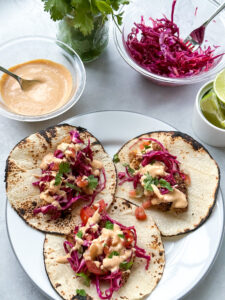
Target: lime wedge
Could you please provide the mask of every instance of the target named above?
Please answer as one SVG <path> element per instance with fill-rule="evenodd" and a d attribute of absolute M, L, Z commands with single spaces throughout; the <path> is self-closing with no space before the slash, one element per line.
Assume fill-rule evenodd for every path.
<path fill-rule="evenodd" d="M 224 105 L 225 103 L 225 69 L 219 73 L 216 77 L 214 81 L 214 90 L 217 96 L 221 102 L 223 102 Z"/>
<path fill-rule="evenodd" d="M 214 92 L 212 88 L 201 100 L 200 102 L 200 106 L 203 114 L 209 122 L 216 126 L 220 128 L 225 129 L 225 114 L 224 114 L 222 109 L 215 92 Z"/>

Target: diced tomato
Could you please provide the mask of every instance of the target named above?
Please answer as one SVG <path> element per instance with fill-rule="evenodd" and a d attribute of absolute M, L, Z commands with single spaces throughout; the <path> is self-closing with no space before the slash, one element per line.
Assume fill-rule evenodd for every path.
<path fill-rule="evenodd" d="M 53 164 L 51 168 L 51 170 L 56 171 L 60 170 L 59 169 L 60 162 L 53 162 Z"/>
<path fill-rule="evenodd" d="M 89 218 L 93 216 L 95 212 L 95 209 L 91 207 L 83 207 L 80 212 L 80 216 L 83 224 L 86 225 L 87 222 Z"/>
<path fill-rule="evenodd" d="M 149 146 L 150 142 L 148 141 L 142 141 L 139 146 L 140 150 L 144 150 L 145 148 L 145 146 Z"/>
<path fill-rule="evenodd" d="M 184 173 L 183 172 L 184 178 L 185 183 L 189 186 L 191 183 L 191 179 L 189 175 Z"/>
<path fill-rule="evenodd" d="M 149 199 L 147 200 L 146 200 L 142 203 L 142 207 L 145 209 L 152 207 L 151 206 L 151 200 Z"/>
<path fill-rule="evenodd" d="M 148 217 L 147 216 L 145 212 L 143 207 L 137 207 L 135 211 L 135 215 L 138 220 L 144 220 Z"/>
<path fill-rule="evenodd" d="M 89 260 L 87 260 L 86 263 L 87 269 L 88 267 L 89 272 L 97 275 L 103 275 L 107 273 L 107 271 L 104 271 L 98 267 L 96 265 L 93 261 Z"/>
<path fill-rule="evenodd" d="M 132 243 L 134 240 L 134 236 L 131 230 L 127 229 L 124 229 L 123 231 L 125 238 L 123 243 L 124 247 L 129 248 L 132 244 Z"/>
<path fill-rule="evenodd" d="M 76 183 L 78 187 L 82 188 L 87 186 L 88 184 L 88 180 L 84 179 L 82 179 L 82 176 L 78 176 L 75 180 Z"/>
<path fill-rule="evenodd" d="M 95 210 L 99 209 L 99 213 L 103 212 L 101 211 L 106 211 L 106 209 L 107 205 L 103 199 L 102 199 L 98 201 L 98 205 L 94 205 L 93 207 Z"/>
<path fill-rule="evenodd" d="M 135 198 L 137 196 L 136 191 L 134 188 L 133 190 L 131 190 L 129 191 L 129 195 L 131 198 Z"/>

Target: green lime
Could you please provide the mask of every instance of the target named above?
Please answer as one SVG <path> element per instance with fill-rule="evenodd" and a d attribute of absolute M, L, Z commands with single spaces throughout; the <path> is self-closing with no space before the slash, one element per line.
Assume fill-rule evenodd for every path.
<path fill-rule="evenodd" d="M 225 103 L 225 69 L 219 73 L 216 77 L 214 81 L 214 90 L 216 94 L 219 99 L 219 100 L 223 102 L 224 105 Z"/>
<path fill-rule="evenodd" d="M 225 129 L 225 114 L 224 114 L 222 109 L 215 92 L 214 92 L 212 88 L 205 96 L 204 95 L 200 102 L 200 106 L 203 114 L 209 122 L 216 126 L 220 128 Z"/>

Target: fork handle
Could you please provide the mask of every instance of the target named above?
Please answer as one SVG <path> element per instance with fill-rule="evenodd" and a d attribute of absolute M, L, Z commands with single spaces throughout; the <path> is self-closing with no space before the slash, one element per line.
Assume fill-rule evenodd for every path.
<path fill-rule="evenodd" d="M 205 27 L 215 18 L 215 15 L 216 17 L 218 13 L 219 14 L 225 7 L 225 2 L 218 7 L 218 8 L 209 19 L 205 22 L 204 22 L 202 26 L 206 26 Z"/>
<path fill-rule="evenodd" d="M 21 83 L 21 78 L 17 75 L 4 68 L 1 66 L 0 65 L 0 70 L 5 73 L 11 76 L 19 82 L 20 85 Z"/>

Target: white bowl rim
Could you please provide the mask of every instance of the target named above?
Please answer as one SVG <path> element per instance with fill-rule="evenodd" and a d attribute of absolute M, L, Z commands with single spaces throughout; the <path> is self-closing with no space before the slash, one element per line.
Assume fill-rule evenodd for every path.
<path fill-rule="evenodd" d="M 225 134 L 225 129 L 220 128 L 214 125 L 207 120 L 203 114 L 200 107 L 200 103 L 202 95 L 200 94 L 204 91 L 203 90 L 208 88 L 212 85 L 213 88 L 213 80 L 206 82 L 199 90 L 196 96 L 196 100 L 195 102 L 196 108 L 198 112 L 198 113 L 203 121 L 212 128 L 219 131 L 219 132 L 223 132 L 221 133 Z"/>
<path fill-rule="evenodd" d="M 14 38 L 2 43 L 0 43 L 0 50 L 8 46 L 13 43 L 22 42 L 20 41 L 38 40 L 42 40 L 46 41 L 53 42 L 57 45 L 57 43 L 61 44 L 62 45 L 72 52 L 78 61 L 82 78 L 80 87 L 79 85 L 77 89 L 81 88 L 78 94 L 75 93 L 71 99 L 61 107 L 56 110 L 46 114 L 36 116 L 32 116 L 13 113 L 14 112 L 7 111 L 1 108 L 0 109 L 0 115 L 7 118 L 25 122 L 38 122 L 51 119 L 56 117 L 66 112 L 67 111 L 78 102 L 80 98 L 83 93 L 86 83 L 86 73 L 84 65 L 81 59 L 77 53 L 70 46 L 63 42 L 57 39 L 51 37 L 39 35 L 23 35 L 25 36 L 20 36 L 16 38 Z M 72 101 L 75 97 L 76 94 L 76 102 Z M 72 55 L 67 52 L 67 54 L 71 56 L 73 59 Z"/>

